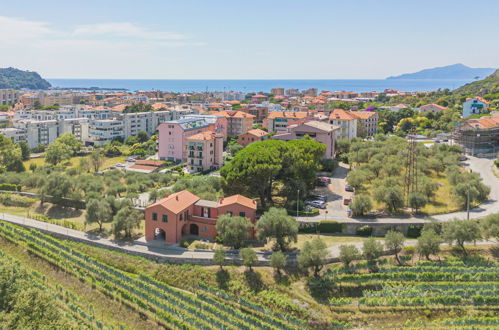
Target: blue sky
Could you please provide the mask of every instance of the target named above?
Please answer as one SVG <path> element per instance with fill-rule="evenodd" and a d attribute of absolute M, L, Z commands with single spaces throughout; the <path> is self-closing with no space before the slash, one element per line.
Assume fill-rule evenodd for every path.
<path fill-rule="evenodd" d="M 37 71 L 47 78 L 139 78 L 162 79 L 341 79 L 380 78 L 430 67 L 461 63 L 474 67 L 499 67 L 499 1 L 474 0 L 466 1 L 435 0 L 427 1 L 354 0 L 350 1 L 290 0 L 242 1 L 201 0 L 83 1 L 20 0 L 12 1 L 0 0 L 0 67 L 10 66 Z"/>

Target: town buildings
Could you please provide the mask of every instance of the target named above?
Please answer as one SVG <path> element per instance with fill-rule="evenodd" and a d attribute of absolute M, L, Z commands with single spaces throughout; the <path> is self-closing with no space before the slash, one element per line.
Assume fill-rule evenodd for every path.
<path fill-rule="evenodd" d="M 253 114 L 246 113 L 242 111 L 214 111 L 210 112 L 211 115 L 222 116 L 226 118 L 227 122 L 227 134 L 230 136 L 237 136 L 244 133 L 253 128 L 254 118 Z"/>
<path fill-rule="evenodd" d="M 375 135 L 378 131 L 378 122 L 379 116 L 377 112 L 371 111 L 356 111 L 350 113 L 354 115 L 358 118 L 357 129 L 357 136 L 365 135 L 366 136 L 371 136 Z"/>
<path fill-rule="evenodd" d="M 470 119 L 463 122 L 455 129 L 453 134 L 455 143 L 461 145 L 466 154 L 474 156 L 478 155 L 483 156 L 491 156 L 495 157 L 499 151 L 499 117 L 490 116 L 492 117 L 484 117 L 477 119 Z"/>
<path fill-rule="evenodd" d="M 325 144 L 326 148 L 324 158 L 331 159 L 335 157 L 335 146 L 339 129 L 340 127 L 323 122 L 317 121 L 308 121 L 294 125 L 290 125 L 288 128 L 288 132 L 284 133 L 279 133 L 271 137 L 272 139 L 289 141 L 304 138 L 302 137 L 308 136 L 318 142 Z"/>
<path fill-rule="evenodd" d="M 489 103 L 484 99 L 480 97 L 476 97 L 472 98 L 467 98 L 465 102 L 463 104 L 463 116 L 461 117 L 465 118 L 469 117 L 473 115 L 480 114 L 484 113 L 485 110 L 487 110 Z"/>
<path fill-rule="evenodd" d="M 312 118 L 308 112 L 287 112 L 285 111 L 279 112 L 270 112 L 267 118 L 263 121 L 263 126 L 267 128 L 268 132 L 273 132 L 286 131 L 290 125 L 298 124 Z"/>
<path fill-rule="evenodd" d="M 188 152 L 187 145 L 187 138 L 193 135 L 204 132 L 211 132 L 216 133 L 222 136 L 222 139 L 227 133 L 227 119 L 222 116 L 194 115 L 191 117 L 186 116 L 185 118 L 163 123 L 158 126 L 159 135 L 158 142 L 158 155 L 161 160 L 169 160 L 177 162 L 187 161 Z"/>
<path fill-rule="evenodd" d="M 252 129 L 250 130 L 249 130 L 245 133 L 239 135 L 238 138 L 238 144 L 239 144 L 245 147 L 250 144 L 256 142 L 265 141 L 268 137 L 268 132 L 265 131 L 260 129 Z"/>
<path fill-rule="evenodd" d="M 334 109 L 329 116 L 329 123 L 339 127 L 338 139 L 351 139 L 357 136 L 357 129 L 358 117 L 352 112 L 341 109 Z"/>
<path fill-rule="evenodd" d="M 223 165 L 223 137 L 221 134 L 210 131 L 206 131 L 187 137 L 187 167 L 190 172 L 199 172 L 218 169 Z"/>
<path fill-rule="evenodd" d="M 88 143 L 95 145 L 102 145 L 113 141 L 117 139 L 124 139 L 125 135 L 124 134 L 123 122 L 119 120 L 113 119 L 104 119 L 102 120 L 90 120 L 89 125 L 89 136 Z"/>
<path fill-rule="evenodd" d="M 423 105 L 417 109 L 415 109 L 421 113 L 426 113 L 431 112 L 435 114 L 436 113 L 442 112 L 446 110 L 447 110 L 447 108 L 443 106 L 436 104 L 432 103 L 432 104 Z"/>
<path fill-rule="evenodd" d="M 272 88 L 271 90 L 271 94 L 273 94 L 275 96 L 284 96 L 285 94 L 285 89 L 283 88 Z"/>
<path fill-rule="evenodd" d="M 228 197 L 223 197 L 217 201 L 213 201 L 203 200 L 188 191 L 184 190 L 168 196 L 149 206 L 145 210 L 145 235 L 146 239 L 151 240 L 156 239 L 165 241 L 167 243 L 179 243 L 184 235 L 189 235 L 198 236 L 207 239 L 214 239 L 216 235 L 216 228 L 217 218 L 222 215 L 227 214 L 234 216 L 240 216 L 249 218 L 253 224 L 256 222 L 256 213 L 257 205 L 255 200 L 239 195 L 235 195 Z M 252 230 L 250 234 L 254 235 Z"/>
<path fill-rule="evenodd" d="M 11 105 L 16 103 L 20 95 L 20 91 L 19 90 L 11 89 L 0 89 L 0 105 Z"/>

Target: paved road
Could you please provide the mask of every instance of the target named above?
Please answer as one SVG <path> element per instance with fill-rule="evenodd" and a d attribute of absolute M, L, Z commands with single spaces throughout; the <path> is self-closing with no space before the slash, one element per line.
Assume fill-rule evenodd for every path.
<path fill-rule="evenodd" d="M 470 156 L 468 160 L 464 162 L 465 166 L 469 167 L 472 171 L 481 175 L 483 182 L 491 188 L 490 196 L 489 200 L 483 203 L 478 207 L 470 210 L 470 218 L 474 219 L 486 216 L 495 213 L 499 213 L 499 179 L 494 174 L 492 168 L 493 164 L 493 160 L 489 159 L 472 157 Z M 314 217 L 297 217 L 298 220 L 304 222 L 316 222 L 327 219 L 347 223 L 384 223 L 388 224 L 407 223 L 424 223 L 428 217 L 420 216 L 416 217 L 412 216 L 408 216 L 368 218 L 348 218 L 344 212 L 336 210 L 336 206 L 328 206 L 328 215 L 321 214 Z M 466 218 L 466 211 L 430 216 L 430 218 L 440 221 L 447 221 L 454 218 Z M 344 169 L 341 169 L 338 176 L 341 187 L 341 177 L 345 176 Z M 336 192 L 338 188 L 333 188 Z M 341 191 L 337 194 L 343 194 Z"/>

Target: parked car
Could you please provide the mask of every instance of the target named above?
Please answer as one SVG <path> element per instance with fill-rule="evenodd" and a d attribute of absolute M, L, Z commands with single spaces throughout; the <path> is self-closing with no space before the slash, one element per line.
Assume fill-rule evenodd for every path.
<path fill-rule="evenodd" d="M 322 194 L 312 194 L 308 196 L 310 197 L 310 198 L 314 200 L 318 200 L 322 201 L 327 202 L 327 196 Z"/>
<path fill-rule="evenodd" d="M 343 204 L 345 205 L 349 205 L 352 201 L 352 199 L 350 198 L 344 198 Z"/>
<path fill-rule="evenodd" d="M 325 209 L 326 207 L 326 203 L 324 201 L 316 200 L 311 200 L 309 201 L 305 201 L 305 204 L 316 208 Z"/>
<path fill-rule="evenodd" d="M 136 162 L 136 159 L 131 157 L 130 157 L 125 160 L 128 162 Z"/>
<path fill-rule="evenodd" d="M 126 164 L 120 163 L 119 163 L 114 166 L 118 167 L 126 167 Z"/>
<path fill-rule="evenodd" d="M 465 155 L 460 155 L 459 157 L 459 161 L 464 161 L 468 159 Z"/>
<path fill-rule="evenodd" d="M 317 178 L 329 184 L 331 183 L 331 178 L 327 177 L 321 177 Z"/>
<path fill-rule="evenodd" d="M 354 188 L 349 184 L 346 184 L 345 187 L 345 191 L 352 192 L 354 192 Z"/>
<path fill-rule="evenodd" d="M 316 182 L 316 186 L 327 186 L 327 182 L 322 180 L 319 178 L 317 178 Z"/>

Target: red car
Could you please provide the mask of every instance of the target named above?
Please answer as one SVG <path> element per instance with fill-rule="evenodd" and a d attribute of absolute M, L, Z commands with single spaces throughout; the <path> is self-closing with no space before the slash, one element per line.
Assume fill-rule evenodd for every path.
<path fill-rule="evenodd" d="M 328 184 L 332 183 L 331 182 L 331 178 L 327 177 L 319 177 L 318 179 Z"/>

